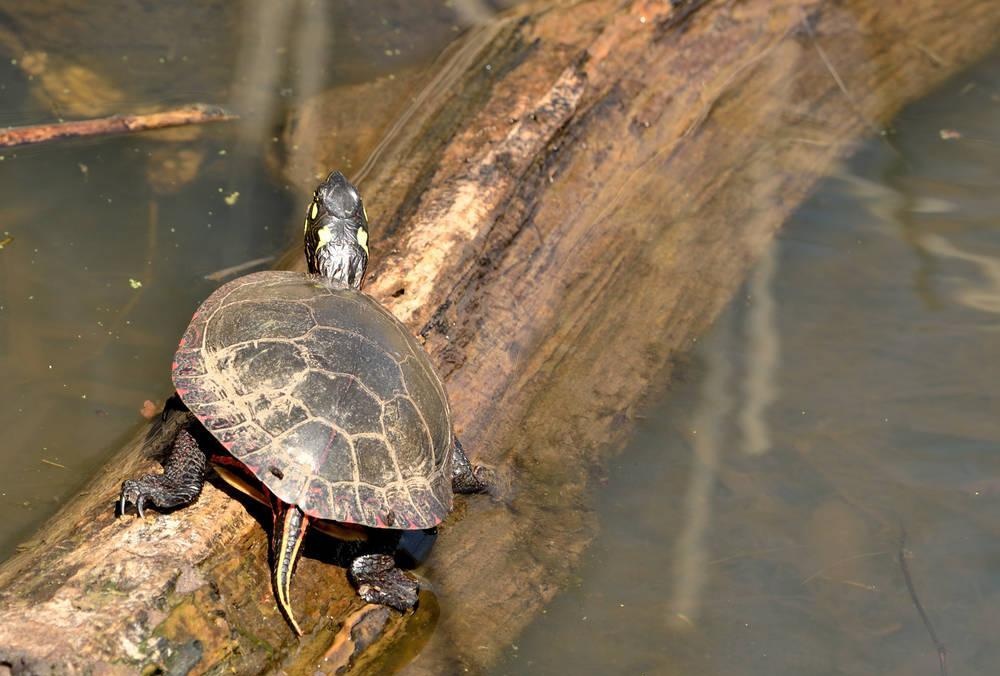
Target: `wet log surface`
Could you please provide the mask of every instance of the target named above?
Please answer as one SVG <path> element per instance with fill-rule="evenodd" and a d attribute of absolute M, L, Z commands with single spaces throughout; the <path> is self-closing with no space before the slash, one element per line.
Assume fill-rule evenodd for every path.
<path fill-rule="evenodd" d="M 291 600 L 307 636 L 296 641 L 273 605 L 266 566 L 265 514 L 209 485 L 195 507 L 145 519 L 114 517 L 113 505 L 121 480 L 154 465 L 138 451 L 145 429 L 23 551 L 0 567 L 0 663 L 17 673 L 135 673 L 141 666 L 173 673 L 334 673 L 352 662 L 354 670 L 430 674 L 483 671 L 560 588 L 595 532 L 589 497 L 595 470 L 620 446 L 648 387 L 668 377 L 670 360 L 704 332 L 785 218 L 860 138 L 880 132 L 900 107 L 987 52 L 1000 29 L 1000 6 L 989 1 L 883 3 L 774 1 L 656 3 L 596 1 L 524 6 L 505 20 L 468 37 L 414 110 L 363 172 L 361 186 L 374 227 L 373 276 L 367 290 L 423 336 L 448 385 L 459 433 L 473 458 L 499 466 L 512 480 L 503 500 L 460 499 L 421 575 L 432 584 L 416 614 L 407 617 L 360 602 L 318 538 L 313 538 L 295 577 Z"/>

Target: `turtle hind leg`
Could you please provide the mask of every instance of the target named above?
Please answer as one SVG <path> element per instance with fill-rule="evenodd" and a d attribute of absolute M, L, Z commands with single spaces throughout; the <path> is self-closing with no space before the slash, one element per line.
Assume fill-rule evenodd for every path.
<path fill-rule="evenodd" d="M 385 554 L 367 554 L 355 558 L 350 565 L 349 572 L 350 581 L 357 589 L 359 595 L 367 602 L 389 606 L 403 612 L 413 609 L 417 604 L 419 586 L 415 580 L 397 567 L 392 556 Z"/>
<path fill-rule="evenodd" d="M 129 503 L 134 504 L 140 517 L 144 516 L 144 506 L 151 504 L 162 510 L 187 505 L 194 501 L 200 493 L 205 479 L 206 455 L 195 438 L 188 429 L 182 429 L 177 433 L 168 456 L 164 463 L 164 472 L 160 474 L 148 474 L 136 479 L 123 481 L 119 502 L 120 513 L 124 514 Z"/>
<path fill-rule="evenodd" d="M 455 437 L 452 470 L 452 492 L 463 494 L 480 493 L 488 493 L 493 494 L 497 488 L 497 480 L 495 472 L 491 468 L 481 465 L 473 465 L 468 458 L 461 443 Z"/>

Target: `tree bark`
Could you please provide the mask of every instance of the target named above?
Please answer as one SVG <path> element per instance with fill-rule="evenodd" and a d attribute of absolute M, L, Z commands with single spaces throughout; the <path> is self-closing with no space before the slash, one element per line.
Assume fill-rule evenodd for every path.
<path fill-rule="evenodd" d="M 145 519 L 114 517 L 113 505 L 121 480 L 153 466 L 137 451 L 143 431 L 24 550 L 0 567 L 0 660 L 17 673 L 131 673 L 154 664 L 170 673 L 255 673 L 279 668 L 290 674 L 334 673 L 346 666 L 419 674 L 482 671 L 558 591 L 595 532 L 590 500 L 595 470 L 620 447 L 648 387 L 669 377 L 670 362 L 709 326 L 782 222 L 859 139 L 881 133 L 897 110 L 986 53 L 1000 31 L 1000 4 L 985 0 L 891 2 L 775 0 L 660 2 L 587 0 L 526 5 L 454 48 L 439 77 L 362 172 L 362 188 L 376 235 L 369 292 L 421 335 L 447 383 L 459 434 L 473 459 L 497 465 L 511 480 L 503 499 L 461 498 L 421 575 L 431 583 L 416 614 L 407 617 L 359 602 L 341 570 L 326 560 L 321 538 L 314 538 L 296 574 L 291 600 L 307 636 L 296 641 L 273 605 L 266 564 L 265 515 L 209 485 L 194 507 Z"/>

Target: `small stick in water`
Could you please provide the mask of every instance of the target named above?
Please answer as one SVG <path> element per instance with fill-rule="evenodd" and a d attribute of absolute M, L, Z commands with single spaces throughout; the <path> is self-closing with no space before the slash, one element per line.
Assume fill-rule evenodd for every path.
<path fill-rule="evenodd" d="M 204 279 L 212 281 L 220 281 L 230 276 L 251 268 L 268 263 L 273 260 L 273 256 L 269 256 L 251 260 L 232 266 L 222 269 L 204 276 Z"/>
<path fill-rule="evenodd" d="M 66 469 L 66 466 L 62 464 L 43 458 L 41 458 L 40 461 L 45 464 L 62 469 Z"/>
<path fill-rule="evenodd" d="M 192 104 L 180 108 L 148 114 L 118 115 L 102 118 L 9 128 L 0 131 L 0 147 L 10 147 L 48 142 L 63 139 L 144 131 L 169 127 L 233 120 L 237 117 L 220 107 L 201 104 Z"/>
<path fill-rule="evenodd" d="M 947 663 L 947 652 L 946 647 L 940 640 L 917 594 L 906 559 L 906 530 L 901 527 L 901 535 L 898 553 L 898 560 L 909 595 L 938 653 L 940 672 L 941 676 L 948 676 Z"/>

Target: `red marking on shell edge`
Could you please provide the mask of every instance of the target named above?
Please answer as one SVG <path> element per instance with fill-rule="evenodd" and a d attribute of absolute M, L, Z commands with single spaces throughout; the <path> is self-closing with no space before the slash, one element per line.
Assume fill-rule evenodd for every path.
<path fill-rule="evenodd" d="M 314 509 L 305 509 L 302 505 L 298 505 L 308 517 L 315 519 L 322 520 L 329 520 L 322 516 L 321 515 L 321 511 Z M 346 522 L 340 522 L 343 523 L 348 523 Z"/>
<path fill-rule="evenodd" d="M 171 370 L 177 370 L 178 366 L 177 362 L 175 359 L 172 363 Z"/>

